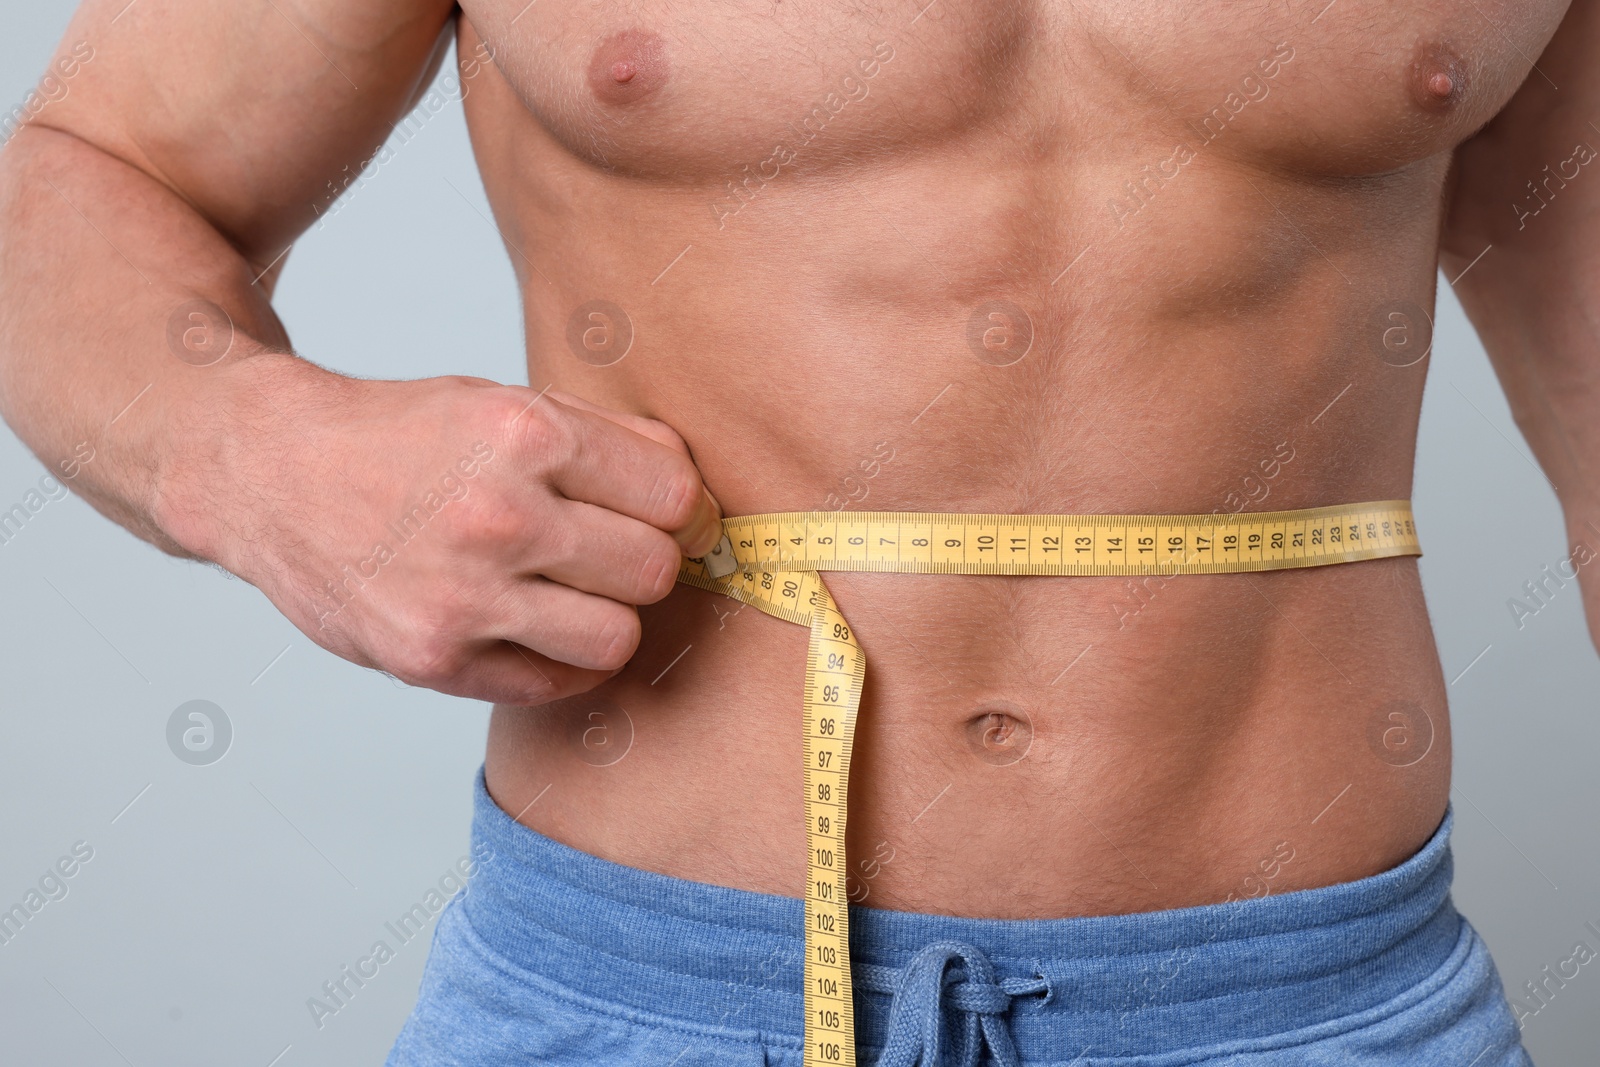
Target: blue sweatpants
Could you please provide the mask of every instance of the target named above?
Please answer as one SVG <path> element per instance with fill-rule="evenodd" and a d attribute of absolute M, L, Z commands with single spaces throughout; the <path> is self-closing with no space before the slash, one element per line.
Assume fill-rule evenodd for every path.
<path fill-rule="evenodd" d="M 1530 1064 L 1487 949 L 1450 901 L 1449 814 L 1428 843 L 1397 868 L 1358 881 L 1210 906 L 1115 916 L 1022 921 L 977 920 L 853 907 L 851 929 L 859 1061 L 879 1067 L 1091 1067 L 1435 1065 L 1518 1067 Z M 441 916 L 417 1004 L 390 1055 L 387 1067 L 801 1067 L 803 1038 L 802 901 L 680 880 L 611 863 L 561 845 L 514 822 L 488 795 L 479 772 L 472 834 L 481 869 Z"/>

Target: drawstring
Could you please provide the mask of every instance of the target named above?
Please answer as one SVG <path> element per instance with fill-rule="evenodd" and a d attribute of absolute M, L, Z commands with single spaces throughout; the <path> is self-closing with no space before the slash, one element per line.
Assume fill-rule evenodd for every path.
<path fill-rule="evenodd" d="M 936 942 L 921 949 L 903 970 L 862 963 L 853 969 L 862 988 L 893 994 L 886 1045 L 878 1067 L 942 1067 L 943 1008 L 946 1004 L 962 1013 L 961 1045 L 955 1062 L 962 1067 L 979 1067 L 982 1047 L 986 1045 L 998 1067 L 1022 1067 L 1005 1019 L 1012 997 L 1048 991 L 1045 978 L 996 980 L 994 967 L 981 949 L 957 942 Z M 960 960 L 961 972 L 948 971 L 951 963 Z"/>

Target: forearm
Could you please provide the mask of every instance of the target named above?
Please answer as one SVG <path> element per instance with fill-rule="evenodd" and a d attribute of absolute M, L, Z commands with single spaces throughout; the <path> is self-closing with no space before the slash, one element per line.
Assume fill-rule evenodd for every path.
<path fill-rule="evenodd" d="M 294 357 L 267 298 L 285 246 L 312 223 L 334 175 L 360 171 L 431 78 L 447 48 L 454 0 L 298 0 L 293 6 L 201 0 L 83 0 L 68 38 L 114 41 L 74 78 L 72 89 L 0 151 L 0 413 L 50 469 L 110 517 L 171 553 L 213 560 L 257 587 L 309 638 L 334 653 L 412 683 L 479 700 L 532 705 L 589 690 L 622 667 L 638 643 L 638 606 L 667 596 L 684 554 L 707 552 L 721 535 L 721 523 L 683 441 L 667 426 L 552 393 L 455 375 L 396 382 L 344 378 Z"/>
<path fill-rule="evenodd" d="M 262 273 L 178 195 L 149 175 L 74 137 L 48 128 L 26 128 L 0 152 L 0 414 L 54 475 L 128 530 L 175 554 L 193 554 L 171 530 L 172 490 L 181 471 L 213 463 L 229 425 L 270 401 L 255 382 L 261 361 L 286 363 L 287 337 L 271 308 Z M 212 314 L 200 301 L 220 307 L 227 317 Z"/>

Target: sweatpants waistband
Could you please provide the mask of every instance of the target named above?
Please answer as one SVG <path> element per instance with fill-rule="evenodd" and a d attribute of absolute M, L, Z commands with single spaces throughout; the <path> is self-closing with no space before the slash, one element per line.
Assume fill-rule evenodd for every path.
<path fill-rule="evenodd" d="M 1215 905 L 1121 915 L 1042 920 L 967 919 L 851 906 L 851 959 L 857 971 L 856 1034 L 863 1053 L 885 1045 L 895 978 L 923 965 L 931 946 L 942 946 L 967 984 L 1005 993 L 1010 1032 L 1026 1060 L 1069 1062 L 1089 1047 L 1099 1055 L 1149 1055 L 1327 1025 L 1346 1026 L 1363 1013 L 1426 991 L 1464 943 L 1464 926 L 1450 899 L 1449 813 L 1419 852 L 1395 868 L 1357 881 Z M 752 1032 L 773 1043 L 799 1047 L 803 1021 L 803 901 L 698 883 L 619 865 L 562 845 L 516 822 L 489 797 L 480 769 L 475 788 L 473 847 L 483 861 L 460 905 L 475 935 L 506 962 L 587 1000 L 705 1030 Z"/>

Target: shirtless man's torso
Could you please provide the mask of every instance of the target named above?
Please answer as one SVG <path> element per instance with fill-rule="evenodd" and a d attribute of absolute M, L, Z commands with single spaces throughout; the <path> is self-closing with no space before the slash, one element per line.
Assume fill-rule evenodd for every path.
<path fill-rule="evenodd" d="M 494 53 L 465 100 L 479 162 L 526 299 L 530 380 L 667 422 L 683 435 L 725 514 L 854 507 L 996 513 L 1193 512 L 1281 509 L 1408 496 L 1426 359 L 1408 366 L 1380 346 L 1390 309 L 1432 308 L 1443 189 L 1453 147 L 1503 107 L 1565 7 L 1516 8 L 1296 5 L 1148 10 L 1110 5 L 947 5 L 943 0 L 851 12 L 775 4 L 757 13 L 535 5 L 467 4 L 460 54 Z M 1307 571 L 1169 581 L 833 574 L 828 585 L 868 646 L 872 664 L 853 793 L 857 856 L 887 841 L 895 856 L 870 883 L 873 904 L 1011 919 L 1143 910 L 1217 901 L 1349 785 L 1273 888 L 1278 891 L 1372 875 L 1413 853 L 1443 815 L 1450 781 L 1446 697 L 1414 561 L 1407 559 Z M 680 876 L 784 894 L 803 881 L 800 790 L 751 786 L 792 780 L 801 761 L 794 718 L 804 634 L 687 589 L 644 611 L 643 642 L 623 674 L 566 707 L 495 711 L 487 770 L 491 793 L 512 812 L 555 783 L 525 817 L 531 826 L 591 853 Z M 565 335 L 574 309 L 597 297 L 624 308 L 635 337 L 625 358 L 600 368 L 573 357 Z M 1429 757 L 1399 771 L 1369 749 L 1368 722 L 1395 700 L 1417 704 L 1438 728 Z M 636 737 L 627 759 L 599 769 L 565 738 L 623 707 Z M 969 322 L 998 300 L 1020 336 L 987 361 L 968 344 Z M 985 758 L 984 731 L 1032 734 L 1026 759 Z M 665 819 L 652 797 L 688 798 Z"/>

